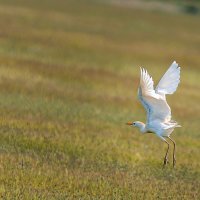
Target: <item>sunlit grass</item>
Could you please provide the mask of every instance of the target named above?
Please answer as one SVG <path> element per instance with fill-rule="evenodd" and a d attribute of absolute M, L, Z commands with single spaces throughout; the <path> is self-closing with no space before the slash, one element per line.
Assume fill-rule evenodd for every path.
<path fill-rule="evenodd" d="M 200 38 L 199 15 L 193 16 L 182 13 L 176 13 L 156 12 L 106 4 L 95 1 L 42 1 L 9 0 L 0 2 L 0 23 L 1 27 L 0 36 L 0 138 L 0 195 L 4 199 L 60 199 L 199 199 L 200 178 L 199 151 L 199 121 L 200 117 L 199 94 L 199 70 L 200 62 L 199 55 L 200 47 L 198 43 Z M 158 138 L 151 134 L 143 135 L 139 134 L 137 130 L 126 126 L 126 121 L 137 120 L 145 121 L 145 112 L 136 97 L 139 80 L 139 66 L 146 67 L 157 83 L 162 75 L 174 59 L 181 65 L 181 83 L 176 93 L 167 98 L 172 108 L 173 118 L 181 124 L 182 128 L 175 130 L 172 136 L 177 142 L 177 166 L 173 170 L 170 150 L 170 165 L 162 169 L 162 160 L 167 146 Z"/>

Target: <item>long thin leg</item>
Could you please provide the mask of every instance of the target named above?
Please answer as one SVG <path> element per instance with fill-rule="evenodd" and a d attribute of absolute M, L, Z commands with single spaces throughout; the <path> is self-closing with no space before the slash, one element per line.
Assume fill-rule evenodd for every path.
<path fill-rule="evenodd" d="M 168 156 L 169 148 L 169 144 L 164 138 L 164 140 L 167 144 L 168 146 L 164 160 L 164 167 L 168 162 Z"/>
<path fill-rule="evenodd" d="M 167 140 L 164 138 L 165 136 L 156 135 L 168 145 L 166 153 L 164 159 L 163 168 L 168 162 L 168 158 L 169 146 L 170 146 Z"/>
<path fill-rule="evenodd" d="M 173 140 L 169 137 L 168 137 L 173 143 L 174 144 L 173 155 L 173 167 L 175 167 L 176 161 L 175 155 L 176 145 L 175 141 Z"/>

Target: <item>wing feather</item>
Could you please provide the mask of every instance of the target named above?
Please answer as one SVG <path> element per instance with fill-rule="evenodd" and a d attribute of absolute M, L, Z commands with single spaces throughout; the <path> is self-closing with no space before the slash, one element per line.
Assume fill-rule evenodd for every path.
<path fill-rule="evenodd" d="M 148 124 L 155 120 L 164 121 L 164 122 L 170 120 L 171 118 L 171 110 L 166 101 L 160 94 L 156 94 L 155 90 L 154 89 L 154 83 L 152 78 L 145 69 L 141 68 L 140 85 L 138 91 L 138 97 L 140 101 L 144 107 L 147 113 L 147 122 Z"/>
<path fill-rule="evenodd" d="M 176 90 L 180 81 L 180 68 L 176 62 L 177 61 L 174 61 L 166 72 L 161 79 L 158 84 L 155 90 L 156 93 L 163 94 L 173 94 Z"/>

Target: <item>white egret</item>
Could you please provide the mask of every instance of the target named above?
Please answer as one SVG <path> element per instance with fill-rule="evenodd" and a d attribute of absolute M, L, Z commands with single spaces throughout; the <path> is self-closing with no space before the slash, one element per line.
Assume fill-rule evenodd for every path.
<path fill-rule="evenodd" d="M 154 83 L 152 78 L 145 69 L 141 68 L 140 84 L 138 90 L 138 97 L 140 101 L 146 110 L 147 114 L 147 119 L 145 124 L 139 121 L 132 122 L 128 122 L 127 125 L 135 126 L 135 127 L 139 128 L 140 132 L 145 133 L 154 133 L 162 140 L 168 145 L 166 153 L 164 159 L 164 166 L 167 164 L 168 160 L 169 144 L 167 138 L 172 141 L 174 145 L 173 152 L 173 168 L 176 162 L 175 154 L 175 150 L 176 146 L 175 141 L 171 139 L 170 135 L 176 127 L 181 127 L 177 122 L 171 119 L 171 109 L 167 103 L 165 95 L 168 94 L 173 94 L 176 90 L 180 81 L 180 68 L 175 60 L 166 72 L 161 79 L 154 90 Z"/>

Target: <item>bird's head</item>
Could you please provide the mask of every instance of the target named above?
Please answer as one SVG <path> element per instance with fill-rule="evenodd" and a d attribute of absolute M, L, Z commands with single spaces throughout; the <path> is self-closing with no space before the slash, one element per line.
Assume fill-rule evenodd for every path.
<path fill-rule="evenodd" d="M 132 126 L 136 126 L 136 122 L 127 122 L 126 125 Z"/>
<path fill-rule="evenodd" d="M 140 127 L 143 123 L 139 121 L 134 121 L 136 122 L 127 122 L 126 124 L 131 126 Z"/>
<path fill-rule="evenodd" d="M 141 132 L 144 132 L 145 126 L 145 124 L 144 123 L 139 121 L 134 121 L 136 122 L 130 122 L 126 123 L 127 125 L 137 127 L 139 128 Z"/>

